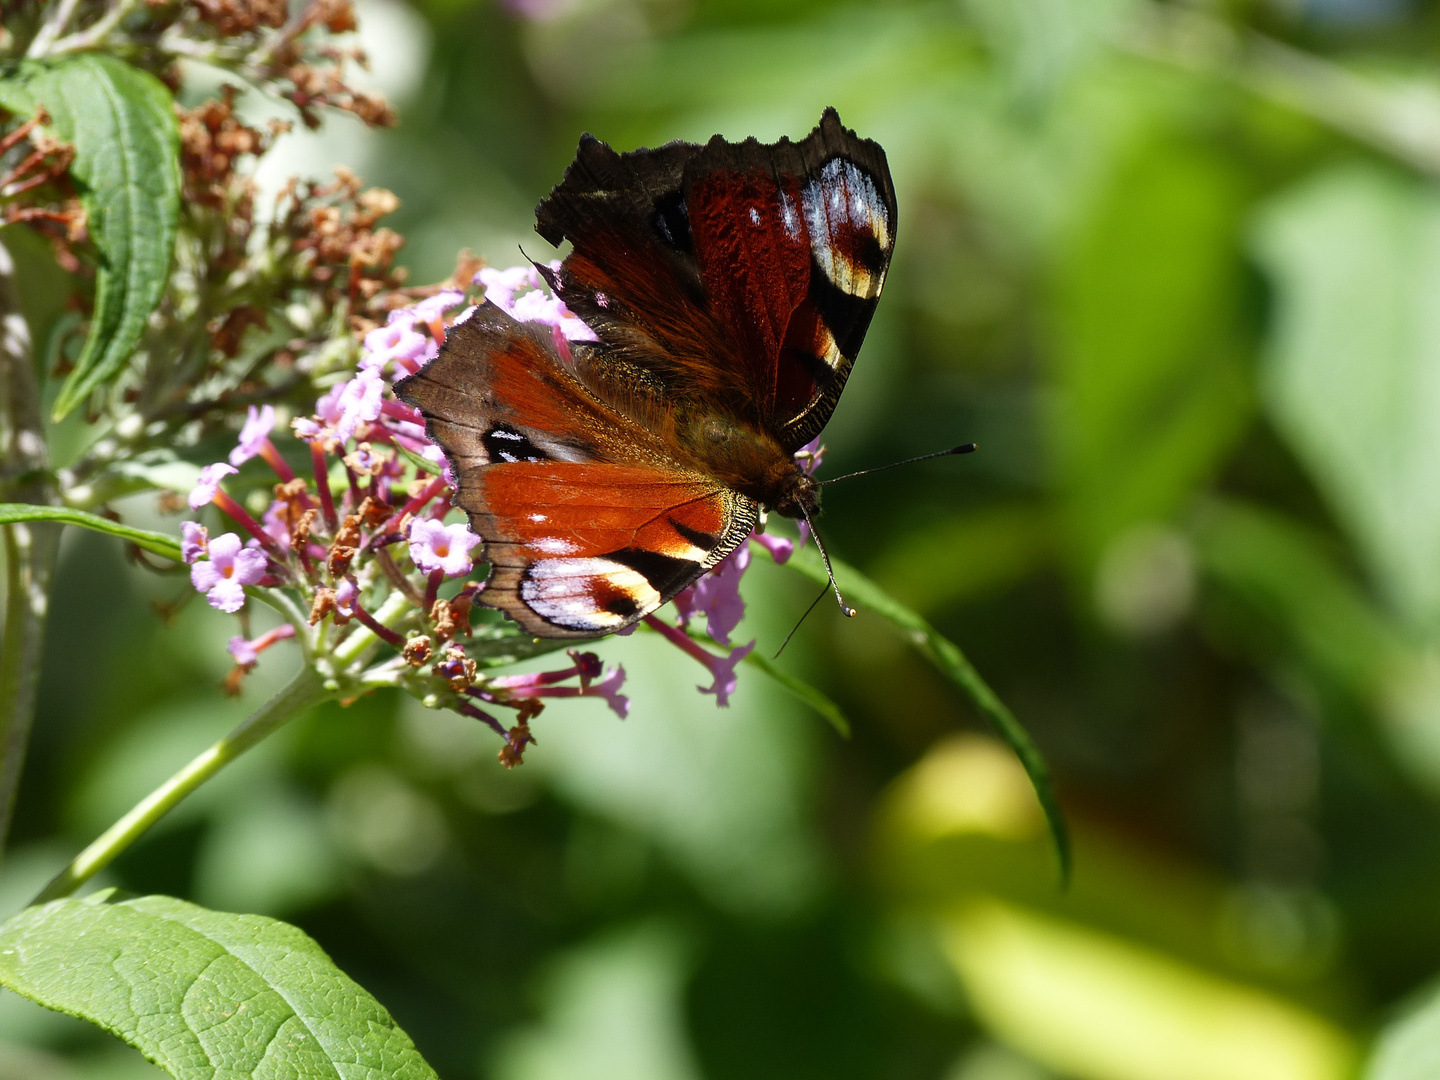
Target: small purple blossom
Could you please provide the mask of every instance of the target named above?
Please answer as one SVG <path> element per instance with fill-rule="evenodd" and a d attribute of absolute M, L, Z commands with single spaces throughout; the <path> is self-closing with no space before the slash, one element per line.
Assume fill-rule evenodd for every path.
<path fill-rule="evenodd" d="M 418 519 L 412 524 L 409 534 L 409 554 L 416 567 L 425 572 L 440 570 L 447 576 L 455 577 L 470 573 L 473 563 L 468 552 L 480 543 L 480 538 L 471 532 L 466 525 L 459 523 L 448 525 L 433 519 Z"/>
<path fill-rule="evenodd" d="M 259 410 L 253 405 L 248 408 L 247 418 L 239 437 L 238 444 L 229 454 L 229 465 L 237 466 L 261 454 L 275 423 L 275 408 L 267 403 Z"/>
<path fill-rule="evenodd" d="M 258 654 L 251 642 L 242 636 L 237 635 L 230 638 L 227 649 L 237 665 L 248 669 L 254 666 L 258 661 Z"/>
<path fill-rule="evenodd" d="M 785 563 L 792 555 L 797 546 L 796 542 L 784 537 L 773 536 L 753 531 L 749 540 L 765 549 L 777 565 Z M 802 532 L 800 541 L 803 545 L 806 535 Z"/>
<path fill-rule="evenodd" d="M 243 586 L 258 584 L 265 575 L 267 560 L 262 551 L 243 547 L 239 536 L 233 533 L 225 533 L 208 542 L 208 561 L 197 561 L 191 567 L 191 579 L 194 587 L 205 594 L 212 607 L 227 613 L 239 612 L 245 601 Z"/>
<path fill-rule="evenodd" d="M 703 693 L 716 694 L 717 706 L 728 707 L 730 697 L 735 691 L 738 681 L 735 668 L 755 647 L 755 641 L 727 651 L 724 655 L 712 654 L 682 629 L 652 615 L 644 616 L 644 621 L 668 640 L 710 670 L 713 680 L 711 687 L 696 687 Z"/>
<path fill-rule="evenodd" d="M 617 665 L 612 668 L 607 668 L 600 678 L 590 682 L 582 692 L 582 696 L 596 696 L 604 699 L 608 707 L 622 719 L 627 718 L 630 703 L 628 697 L 619 693 L 627 676 L 622 665 Z"/>
<path fill-rule="evenodd" d="M 674 598 L 674 603 L 682 625 L 686 625 L 693 616 L 705 615 L 708 635 L 717 642 L 728 647 L 730 643 L 730 636 L 743 617 L 745 605 L 739 590 L 739 584 L 751 560 L 751 552 L 747 546 L 742 545 L 701 578 Z"/>
<path fill-rule="evenodd" d="M 485 298 L 519 321 L 538 322 L 556 328 L 564 340 L 594 341 L 597 337 L 588 326 L 568 309 L 560 299 L 549 294 L 545 289 L 542 277 L 534 267 L 514 267 L 505 270 L 483 269 L 476 275 L 475 282 L 485 288 Z M 550 263 L 552 271 L 558 271 L 560 262 Z"/>
<path fill-rule="evenodd" d="M 336 589 L 335 598 L 335 608 L 343 616 L 348 618 L 354 616 L 354 607 L 359 595 L 359 590 L 354 580 L 347 577 L 340 582 Z"/>
<path fill-rule="evenodd" d="M 288 504 L 279 500 L 272 502 L 261 518 L 261 525 L 264 532 L 272 538 L 283 548 L 289 547 L 291 540 L 289 526 L 286 519 L 289 512 Z"/>
<path fill-rule="evenodd" d="M 345 443 L 352 437 L 359 424 L 371 422 L 379 418 L 381 411 L 381 401 L 384 385 L 383 378 L 375 368 L 367 368 L 359 371 L 355 378 L 342 385 L 335 403 L 339 415 L 334 424 L 335 439 Z"/>
<path fill-rule="evenodd" d="M 458 290 L 448 289 L 439 292 L 418 302 L 410 310 L 414 319 L 428 323 L 443 316 L 446 312 L 460 305 L 464 300 L 464 293 Z"/>
<path fill-rule="evenodd" d="M 188 504 L 193 509 L 198 509 L 212 502 L 216 495 L 223 477 L 237 473 L 238 469 L 228 463 L 220 462 L 202 468 L 197 484 L 188 495 Z"/>
<path fill-rule="evenodd" d="M 390 323 L 367 333 L 364 340 L 364 350 L 358 366 L 362 369 L 374 369 L 382 371 L 393 361 L 410 370 L 424 358 L 435 343 L 433 339 L 414 330 L 412 313 L 408 308 L 392 313 Z"/>
<path fill-rule="evenodd" d="M 193 564 L 199 559 L 207 555 L 208 531 L 205 526 L 193 521 L 183 521 L 181 525 L 181 533 L 182 539 L 181 550 L 183 562 L 188 565 Z"/>

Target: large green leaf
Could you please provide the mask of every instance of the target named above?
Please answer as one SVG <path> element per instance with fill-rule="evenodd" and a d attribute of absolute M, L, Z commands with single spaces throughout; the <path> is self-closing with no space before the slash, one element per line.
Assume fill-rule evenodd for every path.
<path fill-rule="evenodd" d="M 1244 189 L 1232 166 L 1214 153 L 1174 139 L 1143 139 L 1116 174 L 1061 260 L 1054 325 L 1055 448 L 1078 570 L 1087 573 L 1117 535 L 1135 525 L 1171 518 L 1213 471 L 1248 421 L 1250 400 L 1239 317 L 1240 220 L 1244 207 Z"/>
<path fill-rule="evenodd" d="M 167 896 L 146 896 L 112 904 L 105 893 L 82 900 L 61 900 L 24 910 L 0 927 L 0 984 L 42 1005 L 87 1020 L 126 1041 L 178 1080 L 279 1080 L 292 1078 L 354 1080 L 434 1080 L 436 1075 L 382 1006 L 337 967 L 314 941 L 293 926 L 265 917 L 214 912 Z"/>
<path fill-rule="evenodd" d="M 860 609 L 882 616 L 904 631 L 914 647 L 973 701 L 1019 758 L 1036 791 L 1050 827 L 1064 880 L 1069 880 L 1070 850 L 1068 831 L 1045 760 L 1022 726 L 955 644 L 935 630 L 922 616 L 899 602 L 852 566 L 832 559 L 836 580 L 846 598 Z M 829 580 L 823 561 L 812 545 L 798 549 L 786 565 L 817 583 L 826 584 Z"/>
<path fill-rule="evenodd" d="M 181 546 L 178 539 L 167 534 L 130 527 L 97 515 L 74 509 L 26 504 L 0 503 L 0 525 L 28 521 L 47 521 L 76 525 L 127 540 L 152 553 L 177 561 L 181 560 Z"/>
<path fill-rule="evenodd" d="M 1430 1080 L 1440 1074 L 1440 994 L 1432 991 L 1419 1003 L 1381 1031 L 1372 1057 L 1363 1073 L 1363 1080 Z"/>
<path fill-rule="evenodd" d="M 1440 446 L 1440 326 L 1435 299 L 1440 293 L 1440 193 L 1434 185 L 1376 167 L 1349 166 L 1332 170 L 1277 198 L 1259 219 L 1254 248 L 1276 287 L 1276 316 L 1264 374 L 1264 404 L 1360 548 L 1368 569 L 1398 612 L 1421 626 L 1440 630 L 1440 486 L 1435 479 Z"/>
<path fill-rule="evenodd" d="M 8 107 L 29 111 L 44 106 L 55 136 L 74 146 L 76 155 L 70 171 L 82 193 L 92 238 L 99 253 L 93 318 L 84 348 L 54 407 L 55 420 L 62 417 L 120 373 L 139 342 L 148 317 L 161 298 L 172 262 L 180 199 L 179 136 L 170 92 L 157 78 L 110 55 L 84 53 L 47 62 L 26 62 L 3 99 Z"/>

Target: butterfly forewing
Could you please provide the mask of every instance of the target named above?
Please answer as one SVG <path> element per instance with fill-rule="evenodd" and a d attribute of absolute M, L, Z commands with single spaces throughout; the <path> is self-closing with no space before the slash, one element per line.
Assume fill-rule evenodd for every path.
<path fill-rule="evenodd" d="M 516 322 L 492 304 L 482 304 L 471 318 L 453 327 L 438 359 L 396 386 L 398 395 L 424 412 L 428 434 L 445 449 L 457 481 L 457 501 L 485 543 L 484 557 L 494 568 L 479 599 L 509 614 L 529 632 L 544 637 L 591 637 L 621 629 L 663 604 L 729 553 L 750 531 L 756 520 L 756 504 L 675 463 L 655 436 L 591 395 L 561 360 L 546 330 Z"/>

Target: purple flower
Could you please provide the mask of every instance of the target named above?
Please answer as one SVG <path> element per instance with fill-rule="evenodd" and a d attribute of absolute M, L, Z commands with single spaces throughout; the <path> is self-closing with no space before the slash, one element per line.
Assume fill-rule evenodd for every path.
<path fill-rule="evenodd" d="M 247 418 L 239 437 L 238 444 L 229 454 L 229 465 L 237 466 L 261 454 L 275 423 L 275 408 L 271 405 L 267 404 L 258 410 L 253 405 L 248 408 Z"/>
<path fill-rule="evenodd" d="M 191 508 L 198 509 L 213 501 L 218 490 L 220 481 L 224 476 L 237 473 L 238 469 L 228 463 L 220 462 L 202 468 L 197 484 L 188 495 L 188 503 Z"/>
<path fill-rule="evenodd" d="M 420 321 L 430 322 L 462 303 L 464 299 L 464 293 L 457 290 L 444 290 L 420 301 L 411 309 L 413 318 Z"/>
<path fill-rule="evenodd" d="M 718 706 L 727 707 L 737 685 L 736 667 L 755 647 L 755 641 L 729 651 L 723 655 L 712 654 L 689 636 L 683 629 L 673 626 L 652 614 L 645 616 L 643 621 L 709 670 L 713 679 L 711 687 L 696 687 L 703 693 L 716 694 Z"/>
<path fill-rule="evenodd" d="M 183 562 L 188 565 L 207 555 L 208 531 L 203 525 L 193 521 L 183 521 L 181 525 L 182 544 L 181 549 Z"/>
<path fill-rule="evenodd" d="M 716 694 L 718 706 L 728 707 L 730 695 L 735 692 L 738 680 L 736 672 L 737 665 L 754 649 L 756 642 L 752 640 L 749 644 L 730 650 L 726 656 L 714 656 L 707 653 L 711 658 L 706 664 L 715 680 L 710 687 L 697 687 L 701 693 Z"/>
<path fill-rule="evenodd" d="M 205 594 L 212 607 L 228 613 L 238 612 L 245 602 L 243 586 L 258 584 L 265 575 L 267 558 L 260 550 L 244 548 L 238 534 L 226 533 L 209 541 L 208 547 L 209 561 L 198 561 L 191 566 L 191 579 L 194 587 Z"/>
<path fill-rule="evenodd" d="M 392 312 L 390 322 L 367 333 L 364 339 L 364 351 L 358 365 L 362 370 L 372 368 L 383 372 L 386 366 L 394 360 L 402 365 L 416 365 L 434 344 L 433 338 L 413 330 L 413 315 L 409 308 L 396 312 Z M 396 315 L 405 316 L 397 320 Z"/>
<path fill-rule="evenodd" d="M 289 547 L 291 539 L 288 523 L 286 519 L 289 512 L 289 505 L 282 501 L 277 500 L 272 502 L 262 517 L 261 525 L 265 533 L 271 537 L 283 548 Z"/>
<path fill-rule="evenodd" d="M 755 543 L 766 549 L 776 564 L 783 564 L 792 556 L 797 544 L 787 538 L 752 532 L 749 538 L 751 542 Z M 799 542 L 803 544 L 806 537 L 803 531 Z M 805 527 L 802 521 L 801 528 Z"/>
<path fill-rule="evenodd" d="M 604 699 L 608 707 L 622 719 L 627 718 L 629 706 L 629 698 L 619 692 L 626 678 L 623 666 L 618 665 L 607 669 L 599 679 L 590 682 L 582 691 L 582 696 L 596 696 Z"/>
<path fill-rule="evenodd" d="M 416 567 L 425 572 L 440 570 L 451 578 L 470 573 L 473 564 L 468 552 L 480 543 L 480 538 L 472 533 L 466 525 L 458 523 L 447 526 L 434 519 L 419 519 L 412 524 L 409 534 L 409 553 Z"/>
<path fill-rule="evenodd" d="M 238 665 L 247 669 L 253 667 L 258 661 L 258 654 L 250 642 L 242 636 L 236 635 L 231 638 L 227 646 L 227 650 Z"/>
<path fill-rule="evenodd" d="M 339 414 L 334 423 L 334 434 L 336 439 L 342 442 L 349 441 L 360 423 L 374 421 L 380 416 L 382 395 L 384 383 L 379 371 L 373 368 L 366 368 L 359 371 L 356 377 L 341 386 L 333 407 Z"/>
<path fill-rule="evenodd" d="M 682 625 L 687 625 L 691 617 L 703 614 L 706 618 L 706 629 L 710 637 L 722 645 L 729 646 L 731 634 L 743 617 L 746 608 L 739 590 L 739 584 L 751 560 L 751 552 L 747 546 L 742 545 L 696 582 L 674 598 L 674 603 Z"/>
<path fill-rule="evenodd" d="M 355 603 L 358 598 L 359 592 L 357 585 L 351 578 L 347 577 L 340 582 L 336 589 L 335 598 L 335 608 L 343 617 L 353 617 Z"/>
<path fill-rule="evenodd" d="M 543 288 L 543 280 L 535 268 L 526 266 L 500 270 L 484 268 L 475 276 L 475 283 L 484 287 L 486 300 L 495 304 L 518 321 L 540 322 L 559 330 L 563 339 L 593 341 L 597 337 L 588 326 L 570 311 L 558 297 L 553 297 Z M 551 270 L 559 270 L 560 262 L 551 262 Z"/>
<path fill-rule="evenodd" d="M 474 284 L 484 288 L 486 300 L 495 304 L 509 314 L 512 310 L 514 293 L 523 288 L 539 288 L 541 281 L 537 271 L 532 266 L 520 266 L 501 270 L 487 267 L 479 271 L 472 280 Z"/>

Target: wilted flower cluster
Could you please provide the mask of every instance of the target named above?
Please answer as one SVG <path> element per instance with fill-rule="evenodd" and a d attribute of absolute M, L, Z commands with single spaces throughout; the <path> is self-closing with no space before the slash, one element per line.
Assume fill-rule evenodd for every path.
<path fill-rule="evenodd" d="M 493 612 L 478 613 L 474 600 L 483 585 L 470 579 L 481 542 L 452 503 L 453 481 L 443 454 L 426 436 L 421 415 L 393 395 L 392 381 L 418 370 L 437 355 L 449 326 L 468 315 L 481 293 L 519 319 L 551 325 L 558 345 L 595 336 L 551 294 L 533 266 L 475 272 L 470 289 L 444 288 L 390 311 L 384 323 L 365 331 L 356 366 L 319 397 L 312 414 L 294 418 L 289 426 L 298 443 L 288 458 L 276 445 L 279 414 L 273 405 L 251 406 L 228 459 L 205 466 L 187 500 L 192 510 L 214 505 L 238 530 L 212 535 L 196 520 L 182 526 L 183 552 L 195 588 L 218 610 L 233 614 L 244 606 L 247 592 L 291 615 L 290 622 L 253 640 L 235 637 L 229 647 L 237 665 L 226 683 L 233 691 L 269 646 L 293 637 L 343 697 L 397 684 L 434 706 L 446 705 L 486 723 L 506 738 L 501 760 L 515 765 L 532 739 L 528 723 L 550 697 L 598 697 L 624 717 L 623 668 L 605 668 L 593 653 L 569 650 L 569 667 L 531 675 L 491 676 L 486 669 L 557 645 L 533 641 Z M 709 670 L 718 704 L 726 704 L 736 685 L 736 666 L 755 646 L 731 647 L 730 638 L 745 610 L 737 588 L 751 557 L 744 545 L 676 600 L 679 626 L 651 615 L 646 622 Z M 257 520 L 224 486 L 255 458 L 274 472 L 273 498 Z M 699 616 L 722 652 L 712 653 L 683 628 Z M 790 542 L 759 537 L 782 562 Z M 492 713 L 495 708 L 513 709 L 517 719 L 508 728 Z"/>

